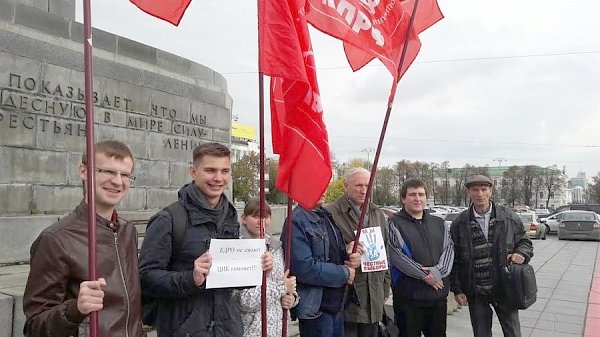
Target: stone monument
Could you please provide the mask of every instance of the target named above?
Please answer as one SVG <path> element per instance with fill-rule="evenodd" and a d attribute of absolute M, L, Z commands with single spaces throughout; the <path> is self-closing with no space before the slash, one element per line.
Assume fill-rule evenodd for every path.
<path fill-rule="evenodd" d="M 85 144 L 85 116 L 83 58 L 83 25 L 75 20 L 75 0 L 0 0 L 0 264 L 27 261 L 30 243 L 44 227 L 55 221 L 57 217 L 70 211 L 82 200 L 82 189 L 77 170 Z M 209 68 L 169 53 L 111 33 L 93 29 L 94 104 L 96 140 L 115 139 L 123 141 L 130 146 L 136 157 L 136 179 L 119 209 L 134 217 L 145 215 L 176 200 L 177 189 L 190 180 L 188 172 L 192 149 L 199 143 L 210 141 L 230 143 L 232 101 L 224 77 Z"/>

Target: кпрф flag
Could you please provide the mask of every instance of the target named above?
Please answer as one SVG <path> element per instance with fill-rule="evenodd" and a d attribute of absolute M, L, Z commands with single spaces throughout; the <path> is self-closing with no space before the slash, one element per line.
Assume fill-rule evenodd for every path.
<path fill-rule="evenodd" d="M 278 172 L 276 180 L 276 187 L 287 194 L 305 208 L 312 209 L 318 200 L 325 192 L 332 175 L 332 171 L 327 132 L 325 127 L 317 82 L 315 64 L 307 24 L 304 15 L 304 0 L 259 0 L 259 68 L 262 73 L 271 77 L 271 104 L 272 138 L 274 152 L 280 155 Z"/>
<path fill-rule="evenodd" d="M 443 18 L 436 0 L 346 0 L 342 1 L 324 0 L 306 0 L 309 2 L 307 16 L 307 20 L 316 28 L 330 35 L 343 41 L 347 58 L 353 70 L 357 71 L 376 57 L 381 60 L 397 82 L 416 58 L 421 46 L 418 34 Z M 408 35 L 405 56 L 400 73 L 399 69 L 410 20 L 415 5 L 417 5 L 415 17 L 412 28 Z"/>
<path fill-rule="evenodd" d="M 169 22 L 178 27 L 178 25 L 187 8 L 191 1 L 192 0 L 130 0 L 130 2 L 134 4 L 143 11 L 151 15 Z"/>

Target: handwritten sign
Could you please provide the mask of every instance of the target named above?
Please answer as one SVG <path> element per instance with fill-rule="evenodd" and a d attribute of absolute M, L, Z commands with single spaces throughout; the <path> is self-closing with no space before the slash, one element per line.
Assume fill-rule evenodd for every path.
<path fill-rule="evenodd" d="M 363 228 L 361 234 L 360 241 L 366 252 L 361 257 L 361 268 L 363 272 L 371 272 L 384 270 L 388 270 L 388 264 L 385 244 L 380 227 L 369 227 L 367 228 Z"/>
<path fill-rule="evenodd" d="M 265 243 L 265 239 L 212 239 L 210 245 L 209 251 L 212 257 L 212 265 L 206 280 L 206 289 L 252 286 L 262 285 L 262 275 L 261 258 L 266 249 Z"/>

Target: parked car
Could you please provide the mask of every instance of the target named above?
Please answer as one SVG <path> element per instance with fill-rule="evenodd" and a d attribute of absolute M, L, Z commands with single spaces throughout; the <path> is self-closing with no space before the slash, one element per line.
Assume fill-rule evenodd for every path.
<path fill-rule="evenodd" d="M 443 219 L 446 217 L 447 213 L 442 211 L 438 209 L 430 208 L 425 208 L 424 211 L 432 215 L 437 216 Z"/>
<path fill-rule="evenodd" d="M 535 209 L 534 211 L 537 216 L 541 219 L 548 217 L 550 215 L 550 211 L 547 209 Z"/>
<path fill-rule="evenodd" d="M 546 227 L 544 224 L 540 223 L 538 218 L 536 214 L 532 212 L 520 212 L 522 213 L 517 213 L 523 223 L 524 228 L 529 237 L 544 240 L 546 239 Z"/>
<path fill-rule="evenodd" d="M 445 224 L 447 228 L 450 228 L 452 222 L 457 218 L 460 213 L 461 212 L 453 212 L 447 214 L 444 220 L 445 220 Z"/>
<path fill-rule="evenodd" d="M 571 204 L 569 205 L 561 206 L 557 209 L 556 213 L 565 211 L 570 210 L 579 210 L 592 211 L 598 213 L 596 214 L 600 214 L 600 204 Z"/>
<path fill-rule="evenodd" d="M 597 213 L 590 211 L 565 211 L 559 224 L 558 233 L 558 240 L 569 239 L 589 239 L 600 240 L 600 217 Z"/>
<path fill-rule="evenodd" d="M 565 212 L 561 212 L 554 214 L 540 220 L 546 226 L 547 232 L 548 233 L 557 233 L 558 231 L 558 227 L 559 223 L 562 219 L 563 213 Z"/>
<path fill-rule="evenodd" d="M 400 208 L 392 206 L 384 206 L 380 207 L 380 209 L 385 215 L 388 219 L 393 217 L 396 213 L 400 211 Z"/>

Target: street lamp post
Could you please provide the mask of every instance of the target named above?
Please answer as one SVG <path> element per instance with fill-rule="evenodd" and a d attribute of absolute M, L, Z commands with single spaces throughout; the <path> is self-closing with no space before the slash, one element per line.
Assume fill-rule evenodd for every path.
<path fill-rule="evenodd" d="M 497 179 L 494 179 L 494 185 L 493 198 L 494 202 L 498 202 L 499 201 L 497 197 L 497 188 L 498 190 L 497 183 Z M 501 164 L 504 160 L 505 161 L 507 160 L 503 158 L 494 158 L 493 161 L 497 161 L 498 163 L 498 174 L 500 174 L 500 170 Z"/>
<path fill-rule="evenodd" d="M 367 156 L 367 170 L 371 171 L 370 162 L 370 153 L 374 151 L 375 151 L 375 149 L 371 147 L 366 147 L 361 150 L 361 152 L 366 152 Z M 373 198 L 375 187 L 375 182 L 373 182 L 373 186 L 371 189 L 370 201 L 373 202 Z"/>
<path fill-rule="evenodd" d="M 361 152 L 366 152 L 367 156 L 367 169 L 370 170 L 370 153 L 376 150 L 372 147 L 362 148 Z"/>

